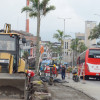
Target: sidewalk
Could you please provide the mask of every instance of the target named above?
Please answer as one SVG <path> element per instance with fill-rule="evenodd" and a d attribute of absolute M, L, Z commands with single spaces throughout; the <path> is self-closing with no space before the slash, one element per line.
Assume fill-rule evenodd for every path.
<path fill-rule="evenodd" d="M 70 74 L 70 78 L 66 77 L 66 81 L 69 83 L 63 83 L 63 85 L 71 87 L 80 91 L 93 98 L 96 100 L 100 100 L 100 86 L 92 84 L 93 83 L 89 83 L 86 81 L 80 80 L 80 82 L 74 82 L 72 79 L 72 74 Z M 59 73 L 58 78 L 62 79 L 61 78 L 61 75 Z"/>

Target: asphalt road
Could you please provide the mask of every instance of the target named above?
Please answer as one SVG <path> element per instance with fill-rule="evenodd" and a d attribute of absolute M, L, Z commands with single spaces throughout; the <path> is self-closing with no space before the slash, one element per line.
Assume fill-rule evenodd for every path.
<path fill-rule="evenodd" d="M 89 78 L 89 80 L 85 80 L 86 83 L 89 84 L 96 85 L 100 86 L 100 80 L 96 80 L 95 78 Z M 72 74 L 70 74 L 70 80 L 72 78 Z M 68 76 L 68 74 L 66 78 L 67 80 Z M 83 80 L 81 79 L 80 79 L 81 81 Z"/>
<path fill-rule="evenodd" d="M 63 86 L 63 84 L 58 84 L 60 83 L 53 85 L 52 86 L 48 86 L 50 93 L 51 91 L 52 96 L 52 100 L 94 100 L 88 97 L 88 96 L 83 93 L 73 89 L 67 86 Z"/>
<path fill-rule="evenodd" d="M 88 80 L 86 80 L 87 85 L 88 84 L 91 84 L 100 86 L 100 80 L 90 79 Z"/>
<path fill-rule="evenodd" d="M 81 79 L 80 82 L 74 82 L 72 79 L 72 74 L 70 74 L 70 78 L 69 79 L 67 74 L 66 77 L 67 75 L 66 79 L 69 83 L 64 85 L 72 87 L 78 90 L 83 92 L 89 96 L 95 98 L 96 100 L 100 100 L 100 83 L 99 79 L 98 81 L 94 79 L 85 80 L 85 81 Z"/>

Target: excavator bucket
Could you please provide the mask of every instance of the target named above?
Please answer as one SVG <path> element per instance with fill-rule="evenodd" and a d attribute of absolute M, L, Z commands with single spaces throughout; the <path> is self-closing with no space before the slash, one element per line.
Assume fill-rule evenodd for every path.
<path fill-rule="evenodd" d="M 1 100 L 5 98 L 7 98 L 7 100 L 9 100 L 14 99 L 12 100 L 16 99 L 21 100 L 19 99 L 23 100 L 24 99 L 24 95 L 25 91 L 24 92 L 25 86 L 25 75 L 21 73 L 20 74 L 18 73 L 10 75 L 11 74 L 5 73 L 0 73 L 0 100 Z"/>

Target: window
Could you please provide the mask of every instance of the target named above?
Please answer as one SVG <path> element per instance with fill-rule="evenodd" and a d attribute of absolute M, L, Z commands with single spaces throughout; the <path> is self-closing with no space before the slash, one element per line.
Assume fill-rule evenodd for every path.
<path fill-rule="evenodd" d="M 53 53 L 52 56 L 53 57 L 57 57 L 59 55 L 57 53 Z"/>
<path fill-rule="evenodd" d="M 68 56 L 68 51 L 67 54 Z"/>
<path fill-rule="evenodd" d="M 100 58 L 100 50 L 98 49 L 90 49 L 89 52 L 89 56 L 87 57 L 92 58 Z"/>
<path fill-rule="evenodd" d="M 28 41 L 27 40 L 26 46 L 30 46 L 30 42 Z"/>
<path fill-rule="evenodd" d="M 77 38 L 81 40 L 85 40 L 85 37 L 83 36 L 78 36 Z"/>
<path fill-rule="evenodd" d="M 44 52 L 46 52 L 46 49 L 44 49 Z"/>
<path fill-rule="evenodd" d="M 83 52 L 81 56 L 80 54 L 79 63 L 84 63 L 85 61 L 85 56 L 86 52 Z"/>
<path fill-rule="evenodd" d="M 11 35 L 0 35 L 0 50 L 2 50 L 15 51 L 16 49 L 15 45 L 16 46 L 15 44 L 16 40 L 16 36 L 12 37 L 9 36 Z"/>
<path fill-rule="evenodd" d="M 67 43 L 67 50 L 68 48 L 68 41 Z"/>
<path fill-rule="evenodd" d="M 66 41 L 65 43 L 65 50 L 66 48 Z"/>
<path fill-rule="evenodd" d="M 47 57 L 46 53 L 45 55 L 44 53 L 43 57 Z"/>

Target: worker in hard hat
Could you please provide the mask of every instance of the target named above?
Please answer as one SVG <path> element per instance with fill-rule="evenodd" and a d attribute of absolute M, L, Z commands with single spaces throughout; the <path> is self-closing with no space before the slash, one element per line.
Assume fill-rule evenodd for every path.
<path fill-rule="evenodd" d="M 57 69 L 55 64 L 54 63 L 52 70 L 52 75 L 56 77 L 57 77 Z"/>
<path fill-rule="evenodd" d="M 27 81 L 31 82 L 32 78 L 36 75 L 35 74 L 32 70 L 25 70 L 26 77 L 28 77 L 30 79 Z"/>
<path fill-rule="evenodd" d="M 44 72 L 45 76 L 50 76 L 50 69 L 49 64 L 47 64 L 44 69 Z"/>

